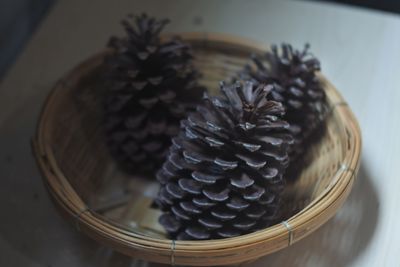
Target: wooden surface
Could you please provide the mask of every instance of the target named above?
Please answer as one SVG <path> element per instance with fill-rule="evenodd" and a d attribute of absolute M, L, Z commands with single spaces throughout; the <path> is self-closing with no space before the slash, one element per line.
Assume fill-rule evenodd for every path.
<path fill-rule="evenodd" d="M 400 163 L 399 151 L 400 115 L 400 19 L 393 15 L 311 2 L 255 1 L 144 1 L 123 0 L 116 2 L 101 0 L 94 1 L 60 0 L 25 49 L 0 86 L 0 175 L 2 182 L 0 189 L 0 206 L 2 213 L 0 228 L 0 266 L 147 266 L 144 262 L 133 261 L 110 251 L 81 236 L 56 213 L 43 187 L 38 170 L 31 154 L 29 140 L 33 135 L 40 108 L 51 87 L 59 77 L 78 62 L 104 47 L 109 35 L 122 31 L 117 21 L 128 12 L 146 11 L 154 15 L 170 17 L 174 21 L 167 29 L 173 31 L 212 31 L 229 33 L 269 43 L 288 41 L 298 46 L 310 41 L 314 53 L 321 59 L 323 71 L 341 92 L 349 103 L 360 122 L 363 134 L 363 155 L 360 172 L 353 191 L 345 205 L 329 223 L 304 240 L 282 251 L 247 265 L 250 266 L 399 266 L 398 253 L 400 246 L 400 229 L 397 225 L 400 212 L 400 182 L 397 169 Z"/>

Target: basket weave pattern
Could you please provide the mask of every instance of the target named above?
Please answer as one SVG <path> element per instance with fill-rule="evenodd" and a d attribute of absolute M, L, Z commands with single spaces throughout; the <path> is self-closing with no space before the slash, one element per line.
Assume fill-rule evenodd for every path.
<path fill-rule="evenodd" d="M 118 170 L 108 154 L 101 128 L 101 96 L 104 90 L 100 76 L 103 57 L 109 52 L 105 51 L 92 57 L 74 69 L 57 84 L 45 103 L 34 142 L 34 152 L 49 192 L 60 211 L 81 230 L 93 238 L 125 254 L 151 261 L 170 264 L 201 266 L 236 264 L 255 259 L 283 248 L 305 237 L 327 221 L 343 203 L 350 191 L 359 166 L 361 147 L 361 135 L 357 122 L 350 109 L 335 88 L 320 74 L 320 78 L 323 83 L 331 110 L 327 120 L 327 130 L 321 142 L 309 148 L 307 157 L 312 159 L 310 165 L 305 168 L 297 182 L 289 186 L 285 192 L 285 198 L 292 203 L 296 203 L 298 212 L 281 223 L 260 231 L 239 237 L 219 240 L 201 241 L 174 241 L 164 238 L 162 229 L 157 222 L 158 212 L 151 207 L 151 196 L 157 191 L 155 185 L 140 179 L 136 180 L 131 179 Z M 254 52 L 262 53 L 267 48 L 244 40 L 220 35 L 202 34 L 182 34 L 183 38 L 192 44 L 196 58 L 195 63 L 203 75 L 201 82 L 216 93 L 219 81 L 234 76 L 248 61 L 249 53 Z M 131 192 L 141 192 L 140 196 L 130 200 Z"/>

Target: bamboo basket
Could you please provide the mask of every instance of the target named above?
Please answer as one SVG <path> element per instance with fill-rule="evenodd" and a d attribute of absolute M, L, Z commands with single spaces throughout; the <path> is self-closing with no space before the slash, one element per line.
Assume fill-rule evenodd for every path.
<path fill-rule="evenodd" d="M 176 241 L 167 239 L 157 220 L 159 213 L 152 205 L 152 198 L 157 191 L 157 185 L 148 179 L 141 177 L 132 178 L 120 171 L 109 155 L 104 143 L 101 127 L 101 97 L 104 90 L 101 83 L 102 60 L 109 51 L 104 51 L 84 61 L 58 82 L 45 103 L 39 122 L 36 136 L 33 141 L 34 155 L 43 174 L 43 179 L 49 193 L 60 212 L 80 230 L 99 242 L 127 255 L 149 261 L 174 265 L 204 266 L 229 265 L 250 261 L 284 248 L 300 240 L 318 228 L 334 215 L 349 194 L 359 167 L 361 147 L 361 136 L 359 127 L 353 114 L 344 100 L 334 87 L 320 73 L 319 76 L 326 90 L 331 111 L 326 123 L 327 130 L 321 141 L 308 149 L 307 156 L 312 159 L 310 164 L 299 174 L 300 178 L 285 191 L 285 198 L 298 205 L 296 214 L 292 214 L 281 223 L 256 232 L 238 237 L 219 240 L 199 241 Z M 203 75 L 201 82 L 212 90 L 216 90 L 219 81 L 235 75 L 248 61 L 251 52 L 264 53 L 268 47 L 241 39 L 217 34 L 195 33 L 187 33 L 180 36 L 192 45 L 196 59 L 195 63 Z"/>

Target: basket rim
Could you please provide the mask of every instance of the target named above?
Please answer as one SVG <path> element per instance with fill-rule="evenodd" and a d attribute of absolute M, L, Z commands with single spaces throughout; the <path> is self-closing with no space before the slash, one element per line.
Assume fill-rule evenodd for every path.
<path fill-rule="evenodd" d="M 56 97 L 58 90 L 77 69 L 89 67 L 90 63 L 103 57 L 107 50 L 95 54 L 75 67 L 69 72 L 55 85 L 45 101 L 40 116 L 36 134 L 33 140 L 33 152 L 42 173 L 43 180 L 51 195 L 64 212 L 82 228 L 91 233 L 113 241 L 111 243 L 116 243 L 135 250 L 142 250 L 152 253 L 171 254 L 171 250 L 176 259 L 176 263 L 179 263 L 179 255 L 196 255 L 201 256 L 211 252 L 221 255 L 229 251 L 239 251 L 245 248 L 256 248 L 258 244 L 268 245 L 276 239 L 287 240 L 287 246 L 301 239 L 319 227 L 323 222 L 317 222 L 316 218 L 323 217 L 325 221 L 334 215 L 339 206 L 344 202 L 354 182 L 354 177 L 359 167 L 361 150 L 361 132 L 355 117 L 341 95 L 327 79 L 320 73 L 320 77 L 326 88 L 334 99 L 333 103 L 338 103 L 334 107 L 352 144 L 351 148 L 347 150 L 342 167 L 338 173 L 334 183 L 318 201 L 314 201 L 304 209 L 287 220 L 288 225 L 278 224 L 256 232 L 236 237 L 216 240 L 194 241 L 175 241 L 150 237 L 128 231 L 108 221 L 101 219 L 87 209 L 85 204 L 76 193 L 62 172 L 54 158 L 53 152 L 46 141 L 46 126 L 48 122 L 48 112 L 51 108 L 52 99 Z M 239 37 L 229 35 L 212 33 L 193 33 L 178 33 L 186 42 L 207 45 L 232 45 L 243 50 L 265 52 L 268 46 Z M 264 255 L 282 248 L 283 247 L 273 249 L 266 253 L 259 251 L 260 256 Z M 233 259 L 230 263 L 241 262 Z"/>

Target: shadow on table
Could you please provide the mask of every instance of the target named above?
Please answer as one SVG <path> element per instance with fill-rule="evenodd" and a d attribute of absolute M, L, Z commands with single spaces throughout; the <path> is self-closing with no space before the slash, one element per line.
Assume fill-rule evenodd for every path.
<path fill-rule="evenodd" d="M 379 200 L 377 194 L 366 169 L 362 164 L 359 173 L 351 193 L 343 206 L 334 217 L 318 230 L 309 236 L 288 248 L 275 253 L 248 264 L 241 265 L 250 267 L 279 266 L 289 266 L 293 267 L 308 266 L 328 267 L 339 266 L 349 266 L 364 250 L 368 245 L 374 233 L 378 218 L 379 212 Z M 98 267 L 146 267 L 159 267 L 168 265 L 154 264 L 132 259 L 106 249 L 106 253 L 100 253 L 99 263 L 102 262 Z"/>
<path fill-rule="evenodd" d="M 67 266 L 84 267 L 88 266 L 105 267 L 160 267 L 165 265 L 154 264 L 132 259 L 100 246 L 72 229 L 70 225 L 63 223 L 61 218 L 57 216 L 48 198 L 38 174 L 36 165 L 31 155 L 28 140 L 34 128 L 36 114 L 32 110 L 32 106 L 26 105 L 21 108 L 18 120 L 14 119 L 5 122 L 0 143 L 1 169 L 2 185 L 0 189 L 0 206 L 5 214 L 0 225 L 0 247 L 4 246 L 15 254 L 6 257 L 1 260 L 17 263 L 16 259 L 20 258 L 21 264 L 12 266 L 26 266 L 24 262 L 46 263 L 46 266 Z M 334 217 L 322 227 L 308 237 L 289 247 L 245 266 L 261 267 L 266 266 L 320 266 L 324 267 L 337 266 L 349 266 L 367 247 L 374 233 L 379 213 L 379 200 L 366 167 L 362 164 L 358 177 L 351 193 L 344 205 Z"/>
<path fill-rule="evenodd" d="M 245 266 L 259 267 L 270 266 L 319 266 L 317 267 L 349 266 L 365 249 L 368 245 L 374 233 L 377 223 L 379 215 L 379 201 L 377 193 L 374 187 L 364 164 L 361 164 L 359 173 L 351 193 L 343 206 L 334 217 L 314 233 L 288 248 L 265 257 Z"/>

